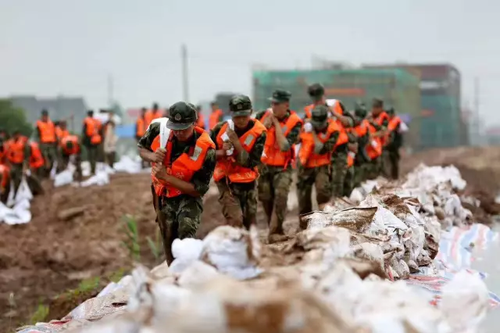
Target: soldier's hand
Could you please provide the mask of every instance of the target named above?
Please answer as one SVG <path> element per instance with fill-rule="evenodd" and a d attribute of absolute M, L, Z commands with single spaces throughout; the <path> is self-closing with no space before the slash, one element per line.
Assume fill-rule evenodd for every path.
<path fill-rule="evenodd" d="M 154 155 L 153 162 L 157 163 L 161 163 L 164 161 L 166 153 L 166 150 L 163 148 L 158 148 L 154 153 Z"/>
<path fill-rule="evenodd" d="M 273 124 L 273 120 L 274 116 L 272 113 L 264 119 L 263 124 L 265 127 L 269 129 Z"/>
<path fill-rule="evenodd" d="M 233 144 L 232 146 L 231 142 L 224 142 L 222 148 L 222 150 L 227 151 L 231 149 L 232 147 L 233 149 Z"/>
<path fill-rule="evenodd" d="M 155 164 L 152 169 L 152 172 L 153 176 L 161 180 L 166 180 L 168 175 L 165 167 L 163 164 Z"/>
<path fill-rule="evenodd" d="M 226 131 L 226 133 L 230 141 L 233 143 L 239 140 L 239 139 L 236 133 L 232 129 L 228 127 Z"/>

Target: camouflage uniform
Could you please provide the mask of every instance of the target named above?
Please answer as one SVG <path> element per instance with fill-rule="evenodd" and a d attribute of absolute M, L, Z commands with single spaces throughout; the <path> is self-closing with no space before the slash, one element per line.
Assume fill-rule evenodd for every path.
<path fill-rule="evenodd" d="M 215 149 L 209 149 L 205 158 L 203 165 L 200 170 L 195 173 L 190 181 L 201 196 L 195 197 L 185 194 L 170 198 L 154 196 L 154 203 L 157 214 L 157 218 L 162 236 L 165 253 L 168 261 L 172 261 L 171 246 L 174 239 L 179 238 L 181 239 L 194 237 L 201 220 L 201 215 L 203 211 L 202 198 L 209 188 L 216 161 L 216 153 Z M 189 153 L 190 148 L 194 146 L 199 134 L 195 132 L 189 142 L 179 142 L 174 135 L 171 156 L 171 162 L 175 161 L 182 153 Z M 151 146 L 154 140 L 160 134 L 160 123 L 151 123 L 145 134 L 139 141 L 138 146 L 145 149 L 152 151 Z M 179 107 L 185 107 L 185 103 L 180 102 L 171 106 L 169 112 L 172 116 L 178 113 Z M 169 122 L 169 129 L 172 122 L 172 118 Z"/>
<path fill-rule="evenodd" d="M 12 183 L 13 181 L 13 186 L 14 194 L 16 194 L 19 187 L 21 183 L 24 172 L 23 171 L 23 166 L 26 165 L 26 168 L 29 168 L 29 163 L 31 154 L 31 150 L 30 146 L 27 142 L 24 147 L 24 162 L 22 163 L 15 163 L 9 162 L 10 164 L 10 176 Z M 24 140 L 21 136 L 18 140 Z"/>
<path fill-rule="evenodd" d="M 258 196 L 263 206 L 269 225 L 269 230 L 270 240 L 272 235 L 283 235 L 283 224 L 287 210 L 288 195 L 292 181 L 292 167 L 289 163 L 285 169 L 281 166 L 272 166 L 261 163 L 259 170 L 260 176 L 258 182 Z M 288 143 L 289 149 L 293 149 L 293 145 L 297 142 L 303 124 L 299 123 L 291 129 L 286 138 Z M 256 114 L 256 119 L 261 120 L 266 111 L 261 111 Z M 277 216 L 273 221 L 273 212 Z M 286 117 L 289 117 L 289 112 Z"/>
<path fill-rule="evenodd" d="M 385 162 L 386 163 L 385 168 L 387 176 L 393 179 L 399 179 L 399 166 L 400 156 L 399 151 L 403 144 L 403 135 L 399 131 L 401 124 L 400 122 L 390 133 L 387 146 L 386 145 L 387 154 Z M 392 120 L 395 116 L 395 112 L 393 108 L 388 108 L 387 111 Z"/>
<path fill-rule="evenodd" d="M 248 229 L 252 224 L 256 224 L 257 204 L 257 195 L 256 182 L 244 183 L 233 183 L 226 177 L 216 182 L 219 190 L 219 203 L 221 204 L 223 214 L 228 224 L 232 226 L 239 227 L 243 226 Z M 237 154 L 234 163 L 243 167 L 250 169 L 259 166 L 266 139 L 266 134 L 264 131 L 256 140 L 250 152 L 243 151 L 241 154 Z M 233 116 L 250 116 L 252 106 L 249 98 L 246 96 L 237 95 L 230 100 L 230 109 Z M 217 139 L 221 129 L 225 122 L 221 122 L 216 125 L 211 132 L 211 138 L 218 146 Z M 254 127 L 254 120 L 250 120 L 246 129 L 239 129 L 235 127 L 234 131 L 239 138 Z M 249 112 L 237 111 L 240 106 Z M 217 150 L 223 148 L 217 146 Z"/>
<path fill-rule="evenodd" d="M 71 158 L 71 156 L 74 156 L 75 171 L 74 176 L 77 181 L 81 181 L 82 179 L 81 158 L 81 149 L 79 149 L 78 153 L 74 154 L 76 155 L 69 155 L 65 153 L 63 148 L 61 147 L 60 146 L 59 152 L 59 156 L 60 156 L 58 164 L 58 172 L 60 172 L 66 169 L 67 169 L 69 163 Z"/>
<path fill-rule="evenodd" d="M 298 169 L 297 180 L 297 192 L 299 207 L 299 213 L 300 215 L 308 213 L 312 211 L 312 188 L 315 184 L 317 203 L 320 205 L 326 203 L 331 199 L 332 193 L 332 188 L 331 184 L 332 176 L 332 169 L 331 165 L 327 165 L 311 168 L 305 168 L 298 159 L 297 163 Z M 325 143 L 315 147 L 317 150 L 317 154 L 322 155 L 327 153 L 333 151 L 339 135 L 338 131 L 331 134 L 330 138 Z M 306 226 L 301 222 L 301 228 L 305 229 Z M 313 109 L 313 121 L 315 111 Z M 327 116 L 328 109 L 325 115 Z"/>
<path fill-rule="evenodd" d="M 348 168 L 347 167 L 346 174 L 344 180 L 344 184 L 343 189 L 342 196 L 347 197 L 349 197 L 351 193 L 354 188 L 355 175 L 356 171 L 356 166 L 354 165 Z M 349 144 L 353 144 L 357 143 L 357 135 L 356 135 L 352 132 L 348 132 L 349 142 Z M 348 150 L 348 155 L 350 152 L 348 148 Z M 353 124 L 354 126 L 354 121 Z"/>
<path fill-rule="evenodd" d="M 40 150 L 44 159 L 45 163 L 44 167 L 40 167 L 40 177 L 44 177 L 49 175 L 54 165 L 57 160 L 57 142 L 53 142 L 49 143 L 45 142 L 46 143 L 42 142 L 41 135 L 41 131 L 39 127 L 36 127 L 36 133 L 37 133 Z M 43 115 L 43 110 L 42 113 Z M 55 131 L 55 126 L 54 129 Z"/>
<path fill-rule="evenodd" d="M 382 155 L 377 158 L 373 160 L 369 163 L 367 173 L 368 179 L 374 179 L 381 175 L 388 176 L 385 174 L 384 161 L 387 157 L 387 149 L 384 147 Z M 370 124 L 375 127 L 376 131 L 378 132 L 382 131 L 386 131 L 388 124 L 388 120 L 384 119 L 381 124 L 377 123 L 372 113 L 372 120 L 370 120 Z M 373 98 L 373 107 L 380 106 L 378 107 L 383 107 L 383 101 L 377 98 Z"/>

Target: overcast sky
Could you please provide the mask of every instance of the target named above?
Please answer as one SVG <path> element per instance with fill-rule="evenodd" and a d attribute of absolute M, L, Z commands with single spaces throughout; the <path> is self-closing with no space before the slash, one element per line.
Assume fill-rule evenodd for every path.
<path fill-rule="evenodd" d="M 483 117 L 491 117 L 491 122 L 500 123 L 500 91 L 500 45 L 498 41 L 500 2 L 488 0 L 414 0 L 340 1 L 336 0 L 306 1 L 259 0 L 247 1 L 215 0 L 209 1 L 147 0 L 0 0 L 0 97 L 15 94 L 35 94 L 41 96 L 52 96 L 58 94 L 84 96 L 91 108 L 107 104 L 107 75 L 112 74 L 114 81 L 114 97 L 127 107 L 148 105 L 153 101 L 170 104 L 182 98 L 180 45 L 186 43 L 189 53 L 190 99 L 194 102 L 212 99 L 217 92 L 224 91 L 251 93 L 251 64 L 258 63 L 281 68 L 310 66 L 312 54 L 333 60 L 346 61 L 354 64 L 397 61 L 418 62 L 451 62 L 461 70 L 463 81 L 463 99 L 472 102 L 474 77 L 480 77 L 480 110 Z"/>

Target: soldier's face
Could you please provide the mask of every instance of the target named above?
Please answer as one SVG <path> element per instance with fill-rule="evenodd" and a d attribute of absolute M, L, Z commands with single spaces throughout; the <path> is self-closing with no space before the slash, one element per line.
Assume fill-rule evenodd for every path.
<path fill-rule="evenodd" d="M 374 107 L 376 106 L 372 107 L 372 111 L 373 115 L 377 116 L 378 115 L 382 112 L 382 108 L 380 107 Z"/>
<path fill-rule="evenodd" d="M 271 105 L 274 115 L 279 118 L 283 118 L 286 114 L 287 111 L 289 107 L 289 103 L 287 102 L 278 103 L 276 102 L 272 102 Z"/>
<path fill-rule="evenodd" d="M 247 127 L 250 120 L 250 116 L 236 116 L 232 118 L 236 128 L 243 129 Z"/>
<path fill-rule="evenodd" d="M 193 134 L 194 126 L 195 125 L 192 125 L 186 129 L 182 130 L 173 130 L 173 133 L 174 135 L 179 141 L 184 142 L 189 140 Z"/>

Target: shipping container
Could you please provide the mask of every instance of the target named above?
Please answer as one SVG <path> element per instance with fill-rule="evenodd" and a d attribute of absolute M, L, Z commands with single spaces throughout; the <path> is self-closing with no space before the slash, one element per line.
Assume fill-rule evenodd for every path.
<path fill-rule="evenodd" d="M 320 83 L 325 87 L 326 97 L 339 99 L 348 110 L 352 110 L 358 101 L 365 102 L 368 107 L 371 103 L 371 99 L 375 97 L 382 98 L 387 106 L 395 107 L 396 112 L 411 120 L 410 129 L 405 141 L 410 146 L 416 149 L 419 145 L 420 121 L 420 96 L 419 79 L 407 70 L 396 69 L 357 69 L 335 70 L 310 70 L 288 71 L 254 71 L 253 76 L 253 101 L 255 110 L 261 110 L 269 107 L 269 99 L 274 89 L 284 89 L 292 93 L 291 104 L 291 109 L 297 111 L 302 117 L 304 107 L 312 102 L 307 93 L 307 87 L 314 83 Z"/>

